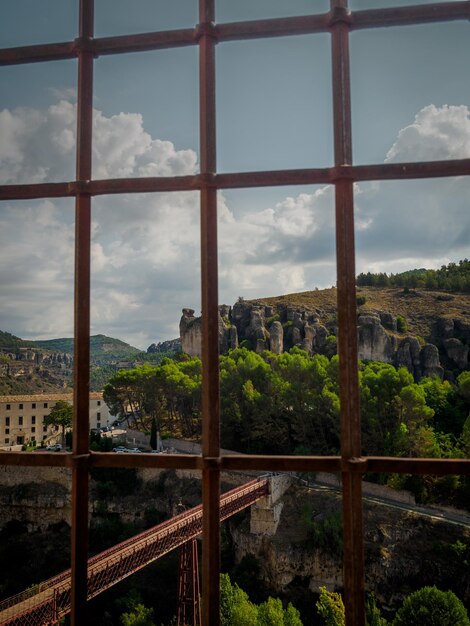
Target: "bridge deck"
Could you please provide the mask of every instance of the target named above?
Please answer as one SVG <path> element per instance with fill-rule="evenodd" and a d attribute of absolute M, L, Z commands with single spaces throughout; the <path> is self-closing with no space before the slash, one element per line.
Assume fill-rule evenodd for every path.
<path fill-rule="evenodd" d="M 179 515 L 115 546 L 89 559 L 88 564 L 88 599 L 92 598 L 128 576 L 202 533 L 202 504 Z M 71 583 L 71 570 L 67 570 L 33 588 L 0 602 L 0 626 L 42 626 L 55 623 L 57 619 L 70 611 Z M 220 520 L 222 521 L 254 503 L 269 492 L 269 479 L 257 479 L 236 488 L 222 495 L 220 499 Z"/>

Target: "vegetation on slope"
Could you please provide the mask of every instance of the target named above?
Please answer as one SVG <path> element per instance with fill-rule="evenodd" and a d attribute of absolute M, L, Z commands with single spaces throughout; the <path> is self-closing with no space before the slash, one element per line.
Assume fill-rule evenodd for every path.
<path fill-rule="evenodd" d="M 92 359 L 98 359 L 102 357 L 116 357 L 120 358 L 133 356 L 141 353 L 140 350 L 118 339 L 99 334 L 90 336 L 90 354 Z M 35 346 L 49 351 L 73 354 L 73 338 L 57 338 L 59 339 L 43 340 L 31 342 Z"/>
<path fill-rule="evenodd" d="M 362 273 L 357 276 L 357 286 L 369 286 L 384 287 L 391 286 L 407 288 L 426 288 L 434 290 L 439 289 L 454 292 L 470 292 L 470 261 L 465 259 L 455 263 L 451 263 L 444 265 L 438 270 L 416 269 L 396 274 L 376 273 Z"/>
<path fill-rule="evenodd" d="M 220 357 L 221 439 L 223 447 L 241 452 L 271 454 L 337 454 L 340 446 L 338 356 L 329 359 L 323 355 L 309 356 L 297 347 L 279 356 L 267 351 L 260 355 L 245 348 L 239 348 Z M 360 365 L 360 383 L 362 422 L 362 441 L 365 454 L 411 457 L 462 457 L 470 452 L 470 372 L 462 372 L 454 384 L 435 378 L 424 378 L 417 384 L 406 368 L 397 369 L 388 363 L 370 362 Z M 201 361 L 197 358 L 182 357 L 179 361 L 166 359 L 156 366 L 145 364 L 134 369 L 118 371 L 104 388 L 104 397 L 113 414 L 125 415 L 129 407 L 136 426 L 149 430 L 153 417 L 157 420 L 163 434 L 187 437 L 199 437 L 201 420 Z M 444 500 L 469 506 L 470 481 L 466 478 L 399 475 L 387 478 L 392 486 L 412 489 L 419 501 Z"/>
<path fill-rule="evenodd" d="M 29 342 L 24 340 L 9 333 L 4 331 L 0 331 L 0 349 L 15 351 L 20 348 L 31 346 L 35 342 Z"/>

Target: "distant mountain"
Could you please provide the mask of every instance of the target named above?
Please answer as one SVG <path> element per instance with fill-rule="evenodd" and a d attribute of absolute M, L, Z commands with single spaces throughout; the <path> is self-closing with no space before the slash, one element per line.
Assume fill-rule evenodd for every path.
<path fill-rule="evenodd" d="M 18 348 L 31 346 L 33 342 L 26 341 L 5 331 L 0 331 L 0 349 L 10 350 L 14 351 Z"/>
<path fill-rule="evenodd" d="M 73 372 L 73 338 L 63 338 L 35 341 L 22 339 L 5 331 L 0 331 L 0 395 L 39 393 L 43 391 L 62 391 L 72 386 Z M 95 391 L 101 390 L 117 368 L 127 364 L 145 360 L 148 354 L 122 341 L 101 334 L 90 337 L 90 390 Z"/>
<path fill-rule="evenodd" d="M 118 339 L 99 334 L 90 337 L 90 353 L 92 359 L 103 360 L 101 359 L 109 360 L 114 358 L 133 357 L 141 353 L 142 351 Z M 49 351 L 73 354 L 73 338 L 60 338 L 56 339 L 42 340 L 29 343 L 35 346 Z"/>

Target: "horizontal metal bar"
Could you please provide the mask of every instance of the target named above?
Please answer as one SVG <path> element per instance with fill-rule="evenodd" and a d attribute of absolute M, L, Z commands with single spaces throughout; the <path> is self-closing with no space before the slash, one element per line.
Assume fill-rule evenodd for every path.
<path fill-rule="evenodd" d="M 36 467 L 70 467 L 70 454 L 53 452 L 51 453 L 46 452 L 42 453 L 12 452 L 0 452 L 0 465 Z"/>
<path fill-rule="evenodd" d="M 71 59 L 76 58 L 77 54 L 76 44 L 72 41 L 59 43 L 50 43 L 26 46 L 0 49 L 0 66 L 49 61 Z"/>
<path fill-rule="evenodd" d="M 470 475 L 470 459 L 452 459 L 385 457 L 362 457 L 343 460 L 338 456 L 308 456 L 224 454 L 216 459 L 209 459 L 210 464 L 215 461 L 220 470 L 292 471 L 309 472 L 321 471 L 334 473 L 348 471 L 354 473 L 373 473 L 377 472 L 392 473 L 439 474 L 437 475 L 453 474 Z M 91 452 L 88 458 L 89 468 L 110 467 L 171 468 L 201 470 L 205 460 L 199 455 L 177 454 L 121 453 L 107 453 Z M 2 452 L 0 456 L 0 465 L 27 466 L 35 466 L 72 467 L 73 455 L 65 453 L 44 453 Z"/>
<path fill-rule="evenodd" d="M 97 56 L 121 53 L 128 53 L 140 51 L 146 51 L 193 45 L 197 43 L 197 29 L 192 28 L 184 29 L 134 34 L 94 39 L 94 51 Z"/>
<path fill-rule="evenodd" d="M 216 27 L 217 38 L 219 42 L 224 41 L 243 40 L 255 38 L 309 34 L 328 31 L 330 18 L 329 13 L 321 14 L 269 19 L 245 21 L 239 22 L 218 24 Z"/>
<path fill-rule="evenodd" d="M 0 66 L 68 59 L 75 58 L 80 48 L 84 46 L 96 56 L 163 49 L 193 45 L 197 45 L 200 34 L 198 26 L 194 28 L 152 32 L 91 39 L 85 42 L 78 39 L 74 41 L 42 44 L 0 49 Z M 345 20 L 352 30 L 381 27 L 470 19 L 470 0 L 452 2 L 351 12 Z M 329 31 L 335 14 L 325 13 L 310 15 L 217 24 L 212 33 L 218 42 L 270 37 L 309 34 Z"/>
<path fill-rule="evenodd" d="M 376 27 L 399 26 L 438 22 L 470 19 L 470 2 L 468 1 L 461 1 L 423 5 L 407 6 L 392 8 L 376 9 L 353 12 L 351 14 L 350 23 L 353 30 Z"/>
<path fill-rule="evenodd" d="M 461 159 L 423 162 L 393 163 L 349 166 L 345 165 L 329 168 L 284 170 L 275 170 L 187 176 L 113 179 L 51 183 L 0 185 L 0 201 L 62 197 L 74 197 L 80 193 L 92 196 L 109 195 L 128 193 L 149 193 L 198 190 L 210 187 L 221 189 L 282 186 L 333 184 L 339 180 L 345 179 L 354 181 L 420 179 L 441 177 L 470 176 L 470 159 Z"/>
<path fill-rule="evenodd" d="M 326 457 L 287 456 L 267 455 L 227 455 L 220 458 L 220 466 L 222 470 L 247 470 L 272 471 L 320 471 L 336 473 L 341 471 L 341 457 Z"/>
<path fill-rule="evenodd" d="M 91 453 L 90 466 L 95 468 L 104 467 L 129 467 L 173 469 L 194 469 L 198 470 L 202 469 L 202 458 L 198 455 L 176 454 L 116 453 Z"/>
<path fill-rule="evenodd" d="M 368 457 L 366 460 L 366 471 L 373 473 L 395 473 L 404 474 L 408 473 L 413 474 L 444 475 L 450 474 L 465 475 L 470 475 L 470 459 L 441 459 L 419 458 L 372 457 Z"/>

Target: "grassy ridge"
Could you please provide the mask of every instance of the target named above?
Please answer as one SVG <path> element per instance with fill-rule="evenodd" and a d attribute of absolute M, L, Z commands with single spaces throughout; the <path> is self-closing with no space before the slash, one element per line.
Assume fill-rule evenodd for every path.
<path fill-rule="evenodd" d="M 99 334 L 90 337 L 90 351 L 91 357 L 113 356 L 122 357 L 140 354 L 140 350 L 118 339 Z M 46 350 L 71 354 L 73 353 L 73 338 L 57 338 L 59 339 L 43 340 L 32 342 L 35 346 Z"/>

